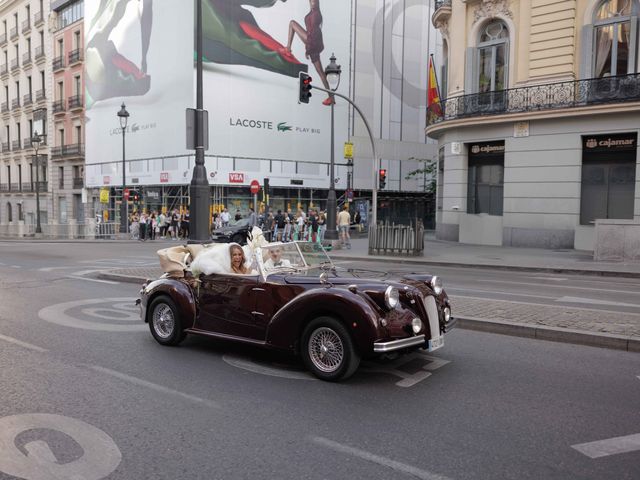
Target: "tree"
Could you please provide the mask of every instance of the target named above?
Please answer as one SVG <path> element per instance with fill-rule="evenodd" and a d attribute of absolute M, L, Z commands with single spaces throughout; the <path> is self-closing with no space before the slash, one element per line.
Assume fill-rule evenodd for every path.
<path fill-rule="evenodd" d="M 405 180 L 410 180 L 422 175 L 423 179 L 423 188 L 425 193 L 436 193 L 437 171 L 437 162 L 435 158 L 427 159 L 429 158 L 419 158 L 411 157 L 407 160 L 413 160 L 422 164 L 421 168 L 408 172 L 405 176 Z"/>

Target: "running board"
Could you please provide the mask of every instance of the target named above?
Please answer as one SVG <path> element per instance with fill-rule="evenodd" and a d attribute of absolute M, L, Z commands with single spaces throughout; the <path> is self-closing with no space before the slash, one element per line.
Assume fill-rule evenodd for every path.
<path fill-rule="evenodd" d="M 225 340 L 238 342 L 261 346 L 268 346 L 267 342 L 248 338 L 244 337 L 240 337 L 226 334 L 212 332 L 193 328 L 185 329 L 184 330 L 185 333 L 192 334 L 220 339 Z"/>

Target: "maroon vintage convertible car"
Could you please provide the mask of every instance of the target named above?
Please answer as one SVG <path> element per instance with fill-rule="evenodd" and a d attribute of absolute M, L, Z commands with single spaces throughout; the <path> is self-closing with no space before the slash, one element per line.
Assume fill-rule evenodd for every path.
<path fill-rule="evenodd" d="M 420 349 L 432 351 L 444 346 L 444 333 L 450 332 L 454 324 L 449 300 L 438 277 L 424 274 L 391 275 L 387 273 L 341 268 L 334 266 L 323 249 L 316 244 L 301 242 L 286 243 L 272 243 L 255 250 L 251 274 L 245 275 L 223 273 L 175 278 L 167 275 L 145 284 L 140 292 L 141 317 L 149 325 L 153 337 L 162 345 L 177 345 L 189 334 L 202 335 L 286 351 L 301 355 L 307 368 L 321 379 L 334 381 L 347 378 L 357 369 L 361 358 Z"/>

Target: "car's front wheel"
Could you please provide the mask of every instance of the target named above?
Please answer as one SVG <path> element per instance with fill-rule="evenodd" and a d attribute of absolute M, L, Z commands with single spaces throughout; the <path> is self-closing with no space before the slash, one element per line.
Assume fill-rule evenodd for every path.
<path fill-rule="evenodd" d="M 163 296 L 159 296 L 152 301 L 149 310 L 149 326 L 152 335 L 157 342 L 163 345 L 171 346 L 179 344 L 185 337 L 182 327 L 179 314 L 174 302 L 169 297 Z"/>
<path fill-rule="evenodd" d="M 360 359 L 349 333 L 342 323 L 331 317 L 319 317 L 310 322 L 302 334 L 301 351 L 304 363 L 311 372 L 320 379 L 330 381 L 336 381 L 348 378 L 355 372 L 359 365 Z"/>

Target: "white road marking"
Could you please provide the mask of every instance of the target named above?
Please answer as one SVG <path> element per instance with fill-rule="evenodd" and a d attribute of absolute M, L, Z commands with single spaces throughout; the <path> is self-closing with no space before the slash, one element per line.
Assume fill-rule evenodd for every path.
<path fill-rule="evenodd" d="M 71 479 L 100 480 L 110 475 L 121 463 L 122 455 L 112 438 L 103 431 L 92 425 L 73 418 L 50 414 L 23 414 L 0 418 L 0 471 L 13 477 L 31 480 L 48 480 Z M 52 430 L 61 432 L 70 437 L 80 446 L 82 454 L 79 458 L 64 464 L 59 463 L 48 444 L 43 440 L 35 440 L 24 445 L 24 452 L 16 444 L 16 439 L 22 432 L 42 429 Z"/>
<path fill-rule="evenodd" d="M 597 441 L 574 445 L 572 447 L 581 453 L 591 458 L 599 458 L 607 456 L 636 451 L 640 451 L 640 434 L 632 434 L 634 435 L 623 436 Z"/>
<path fill-rule="evenodd" d="M 24 348 L 43 353 L 48 351 L 47 350 L 38 346 L 28 343 L 21 341 L 17 339 L 0 334 L 0 340 L 20 346 Z"/>
<path fill-rule="evenodd" d="M 636 295 L 640 295 L 640 291 L 633 291 L 608 289 L 593 287 L 585 287 L 566 285 L 559 286 L 553 285 L 554 288 L 577 290 L 581 290 L 601 292 L 614 293 L 620 293 Z M 485 283 L 492 283 L 512 285 L 533 286 L 537 287 L 544 286 L 540 283 L 526 282 L 521 282 L 508 279 L 504 280 L 490 279 L 483 279 L 482 282 Z M 603 284 L 605 284 L 605 280 L 603 280 Z"/>
<path fill-rule="evenodd" d="M 418 353 L 402 356 L 389 364 L 379 364 L 372 362 L 363 362 L 362 372 L 390 374 L 401 379 L 395 385 L 400 387 L 409 388 L 428 378 L 432 375 L 431 372 L 451 362 L 450 361 L 428 355 Z M 422 366 L 422 370 L 418 370 L 416 373 L 410 374 L 402 370 L 402 366 L 412 362 L 416 359 L 425 360 L 429 362 Z"/>
<path fill-rule="evenodd" d="M 106 323 L 102 321 L 92 321 L 91 316 L 80 317 L 81 313 L 74 313 L 74 317 L 66 312 L 72 309 L 89 306 L 96 307 L 104 305 L 100 310 L 104 311 L 111 310 L 117 311 L 118 315 L 114 316 L 114 320 L 117 321 L 121 319 L 124 312 L 116 306 L 122 302 L 129 302 L 133 305 L 136 299 L 135 297 L 115 297 L 111 298 L 97 298 L 74 301 L 51 305 L 40 310 L 38 313 L 39 318 L 43 320 L 51 323 L 68 327 L 97 331 L 122 332 L 146 331 L 148 327 L 142 320 L 138 320 L 125 324 Z"/>
<path fill-rule="evenodd" d="M 23 266 L 15 265 L 11 265 L 11 268 L 17 269 L 21 269 L 22 267 Z"/>
<path fill-rule="evenodd" d="M 554 300 L 558 297 L 550 296 L 546 296 L 530 294 L 518 293 L 513 293 L 505 292 L 494 290 L 472 289 L 458 288 L 454 287 L 445 288 L 447 292 L 457 291 L 467 293 L 489 293 L 499 295 L 511 296 L 522 297 L 528 297 L 542 299 L 547 299 Z M 473 298 L 479 298 L 486 299 L 486 297 L 470 297 Z"/>
<path fill-rule="evenodd" d="M 224 362 L 232 366 L 246 370 L 255 373 L 275 377 L 300 380 L 317 380 L 317 378 L 306 372 L 288 370 L 283 368 L 275 367 L 271 367 L 264 365 L 257 364 L 252 361 L 243 359 L 236 356 L 228 355 L 224 355 L 222 358 Z"/>
<path fill-rule="evenodd" d="M 563 281 L 568 281 L 568 278 L 545 277 L 541 276 L 537 277 L 533 276 L 535 277 L 526 277 L 524 278 L 529 278 L 537 280 L 552 281 L 560 282 Z"/>
<path fill-rule="evenodd" d="M 154 383 L 113 370 L 95 365 L 87 365 L 87 367 L 95 371 L 109 375 L 127 382 L 159 392 L 180 397 L 211 408 L 220 408 L 220 405 L 213 401 L 188 394 Z"/>
<path fill-rule="evenodd" d="M 67 275 L 66 278 L 84 281 L 89 281 L 97 283 L 109 284 L 114 285 L 120 284 L 120 282 L 107 280 L 96 279 L 85 277 L 78 276 L 74 275 Z"/>
<path fill-rule="evenodd" d="M 400 462 L 381 456 L 356 448 L 339 443 L 323 437 L 310 437 L 314 443 L 335 451 L 353 456 L 388 468 L 404 474 L 425 480 L 450 480 L 450 478 L 442 475 L 437 474 Z"/>
<path fill-rule="evenodd" d="M 611 301 L 601 300 L 591 298 L 571 297 L 566 296 L 557 299 L 556 302 L 586 304 L 603 305 L 610 306 L 629 307 L 640 308 L 640 304 L 634 304 Z"/>

